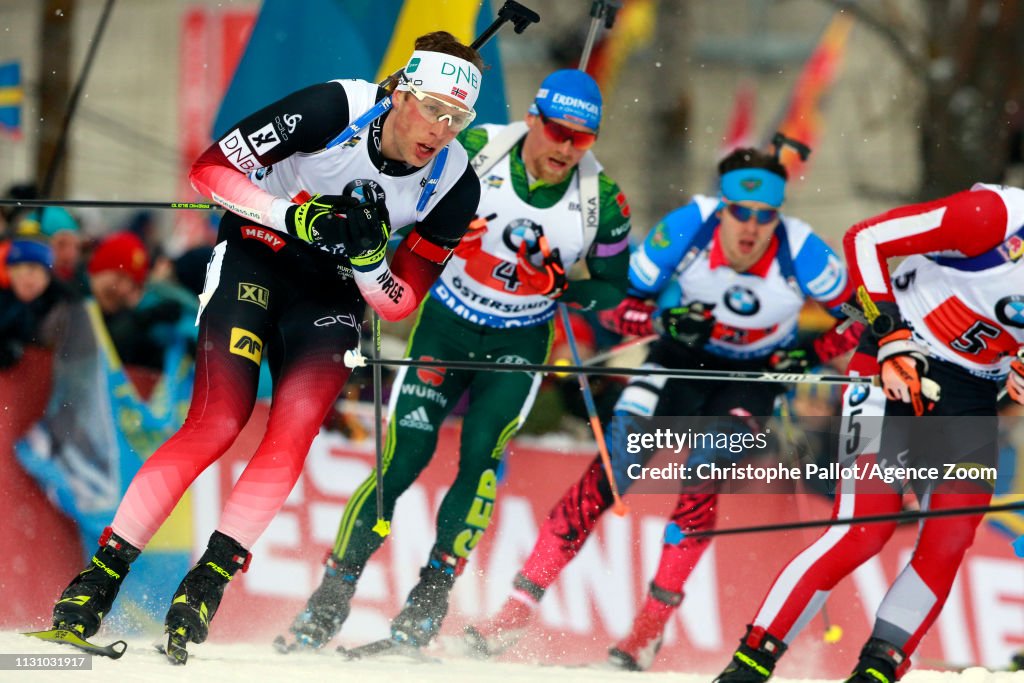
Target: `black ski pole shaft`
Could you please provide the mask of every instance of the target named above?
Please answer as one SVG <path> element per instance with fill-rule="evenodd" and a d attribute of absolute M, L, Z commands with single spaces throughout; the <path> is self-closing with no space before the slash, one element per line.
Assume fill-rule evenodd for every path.
<path fill-rule="evenodd" d="M 685 538 L 694 538 L 794 530 L 805 528 L 817 528 L 861 524 L 868 524 L 895 521 L 899 522 L 940 517 L 986 514 L 998 512 L 1024 510 L 1024 501 L 989 506 L 980 506 L 912 511 L 888 514 L 836 519 L 827 519 L 753 526 L 697 531 L 685 534 Z"/>
<path fill-rule="evenodd" d="M 612 462 L 589 383 L 585 375 L 581 374 L 577 378 L 582 392 L 590 424 L 613 498 L 613 511 L 620 516 L 625 515 L 628 510 L 622 499 L 614 476 Z M 567 304 L 559 303 L 558 307 L 573 362 L 578 366 L 582 366 Z"/>
<path fill-rule="evenodd" d="M 862 384 L 877 385 L 877 376 L 818 375 L 812 374 L 744 371 L 658 368 L 596 367 L 579 365 L 522 364 L 501 364 L 490 362 L 474 361 L 401 359 L 369 359 L 359 355 L 350 357 L 347 361 L 352 363 L 351 367 L 375 364 L 414 367 L 429 367 L 443 369 L 506 372 L 534 372 L 568 374 L 627 376 L 662 376 L 686 379 L 788 383 L 840 384 Z"/>
<path fill-rule="evenodd" d="M 382 426 L 383 422 L 382 409 L 382 366 L 375 363 L 372 369 L 374 410 L 375 464 L 376 504 L 377 521 L 372 529 L 382 537 L 386 537 L 390 532 L 390 522 L 384 518 L 383 483 L 383 446 L 383 439 Z M 372 310 L 371 319 L 373 342 L 373 359 L 379 359 L 381 351 L 381 334 L 380 319 L 376 310 Z"/>
<path fill-rule="evenodd" d="M 140 209 L 148 209 L 159 210 L 163 209 L 176 210 L 225 210 L 220 205 L 201 202 L 158 202 L 136 201 L 92 200 L 24 199 L 0 199 L 0 206 L 10 206 L 28 208 L 53 207 L 80 208 Z"/>

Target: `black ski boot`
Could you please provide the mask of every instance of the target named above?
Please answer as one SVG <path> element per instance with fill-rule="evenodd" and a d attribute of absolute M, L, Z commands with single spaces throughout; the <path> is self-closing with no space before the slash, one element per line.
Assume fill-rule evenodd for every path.
<path fill-rule="evenodd" d="M 165 631 L 169 637 L 166 653 L 173 663 L 185 664 L 187 658 L 185 647 L 188 642 L 203 643 L 207 637 L 210 623 L 218 608 L 226 586 L 238 570 L 246 571 L 252 555 L 236 541 L 216 530 L 211 537 L 206 550 L 197 563 L 186 575 L 175 592 L 171 606 L 165 618 Z"/>
<path fill-rule="evenodd" d="M 787 648 L 786 644 L 770 635 L 763 628 L 748 625 L 747 634 L 740 640 L 740 645 L 726 669 L 715 679 L 713 683 L 760 683 L 768 680 L 771 676 L 777 661 Z"/>
<path fill-rule="evenodd" d="M 901 678 L 909 663 L 904 652 L 894 645 L 883 640 L 875 638 L 870 638 L 862 649 L 858 663 L 850 677 L 846 679 L 846 683 L 893 683 Z"/>
<path fill-rule="evenodd" d="M 82 638 L 89 638 L 97 632 L 104 617 L 110 610 L 132 562 L 138 557 L 141 551 L 117 536 L 107 527 L 99 540 L 100 549 L 95 553 L 87 567 L 65 588 L 54 608 L 52 619 L 54 628 L 62 628 L 74 632 Z"/>
<path fill-rule="evenodd" d="M 391 636 L 393 641 L 419 648 L 426 646 L 437 634 L 448 611 L 450 594 L 457 576 L 461 574 L 466 564 L 466 559 L 448 555 L 435 549 L 431 554 L 429 562 L 420 572 L 420 581 L 411 591 L 401 612 L 396 616 L 391 625 Z"/>
<path fill-rule="evenodd" d="M 325 573 L 321 584 L 308 600 L 304 611 L 297 615 L 290 628 L 291 633 L 295 635 L 295 647 L 319 649 L 336 636 L 350 612 L 350 603 L 356 589 L 356 583 L 361 573 L 361 568 L 342 567 L 335 556 L 329 555 L 325 561 Z"/>

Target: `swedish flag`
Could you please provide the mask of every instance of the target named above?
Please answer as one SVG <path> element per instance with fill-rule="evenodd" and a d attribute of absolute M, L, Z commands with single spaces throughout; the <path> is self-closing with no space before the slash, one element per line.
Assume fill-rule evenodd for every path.
<path fill-rule="evenodd" d="M 223 101 L 212 131 L 215 136 L 223 134 L 230 125 L 266 105 L 302 87 L 339 78 L 357 78 L 379 82 L 405 64 L 417 36 L 436 30 L 446 30 L 467 45 L 495 19 L 490 0 L 381 0 L 353 3 L 340 0 L 307 0 L 299 4 L 288 0 L 265 0 L 245 50 Z M 476 103 L 477 121 L 507 123 L 506 100 L 497 40 L 491 40 L 481 51 L 485 63 L 491 67 L 486 73 L 480 98 Z"/>
<path fill-rule="evenodd" d="M 0 132 L 19 138 L 21 134 L 21 106 L 23 99 L 20 65 L 19 61 L 0 64 Z"/>

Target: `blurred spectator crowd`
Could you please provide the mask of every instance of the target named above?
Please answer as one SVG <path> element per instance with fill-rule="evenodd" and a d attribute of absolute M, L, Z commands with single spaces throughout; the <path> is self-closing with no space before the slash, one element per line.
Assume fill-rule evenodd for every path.
<path fill-rule="evenodd" d="M 112 344 L 123 364 L 161 370 L 170 325 L 192 328 L 211 248 L 206 246 L 194 248 L 172 258 L 164 250 L 149 214 L 140 211 L 123 226 L 113 226 L 99 239 L 86 236 L 75 217 L 62 207 L 29 208 L 5 206 L 0 209 L 0 370 L 19 362 L 28 344 L 54 350 L 61 339 L 69 305 L 91 297 L 97 303 Z M 36 193 L 32 185 L 14 185 L 5 192 L 6 199 L 34 200 Z"/>

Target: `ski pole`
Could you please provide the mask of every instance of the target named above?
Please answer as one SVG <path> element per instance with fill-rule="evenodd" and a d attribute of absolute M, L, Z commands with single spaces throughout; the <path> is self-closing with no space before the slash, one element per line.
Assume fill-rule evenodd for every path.
<path fill-rule="evenodd" d="M 382 365 L 374 364 L 372 369 L 373 385 L 374 413 L 376 509 L 377 518 L 373 529 L 379 536 L 384 537 L 388 536 L 390 532 L 390 522 L 384 518 L 383 487 L 383 453 L 382 414 Z M 381 349 L 381 333 L 380 320 L 376 310 L 371 309 L 371 320 L 373 340 L 373 360 L 379 360 Z"/>
<path fill-rule="evenodd" d="M 225 210 L 220 205 L 201 202 L 164 202 L 130 201 L 90 200 L 24 199 L 0 199 L 0 206 L 9 206 L 27 208 L 56 207 L 79 208 L 145 209 L 158 210 L 166 209 L 187 210 Z"/>
<path fill-rule="evenodd" d="M 623 516 L 628 512 L 628 508 L 622 501 L 615 478 L 604 434 L 586 375 L 578 372 L 577 377 L 588 415 L 590 426 L 595 438 L 602 463 L 614 501 L 613 510 L 616 515 Z M 596 36 L 599 25 L 603 18 L 606 23 L 606 28 L 610 28 L 614 21 L 615 9 L 609 9 L 607 0 L 595 0 L 591 7 L 591 23 L 578 67 L 580 71 L 585 71 Z M 578 368 L 583 366 L 578 350 L 567 305 L 560 303 L 558 307 L 573 361 Z"/>
<path fill-rule="evenodd" d="M 367 358 L 356 348 L 345 352 L 344 361 L 350 367 L 360 367 L 373 364 L 414 367 L 445 368 L 463 370 L 506 372 L 540 372 L 545 373 L 626 376 L 662 376 L 679 379 L 725 381 L 824 384 L 859 384 L 879 386 L 878 376 L 854 376 L 830 374 L 812 374 L 727 370 L 681 369 L 640 367 L 636 368 L 618 367 L 598 367 L 582 365 L 526 364 L 503 364 L 480 361 L 404 359 L 377 359 Z"/>
<path fill-rule="evenodd" d="M 597 443 L 599 453 L 610 487 L 613 498 L 613 512 L 619 516 L 623 516 L 628 512 L 628 508 L 622 500 L 615 479 L 608 448 L 589 384 L 584 374 L 577 375 L 589 419 L 590 425 Z M 560 303 L 558 307 L 562 319 L 566 337 L 574 363 L 580 367 L 581 362 L 572 327 L 568 307 Z"/>
<path fill-rule="evenodd" d="M 806 521 L 698 531 L 684 534 L 684 538 L 693 538 L 793 530 L 800 529 L 877 523 L 894 521 L 901 522 L 939 517 L 953 516 L 982 515 L 997 512 L 1024 510 L 1024 501 L 989 506 L 980 506 L 926 510 L 908 511 L 897 513 L 834 519 L 825 519 Z"/>

